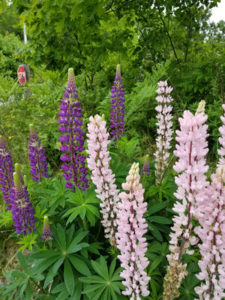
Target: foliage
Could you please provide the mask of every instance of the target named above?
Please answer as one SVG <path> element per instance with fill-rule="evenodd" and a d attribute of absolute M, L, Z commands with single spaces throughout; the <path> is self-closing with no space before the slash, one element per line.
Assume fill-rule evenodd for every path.
<path fill-rule="evenodd" d="M 205 99 L 208 118 L 210 151 L 208 158 L 211 170 L 215 168 L 217 153 L 221 110 L 221 104 L 225 102 L 224 85 L 225 81 L 224 42 L 225 22 L 209 23 L 210 10 L 219 0 L 149 1 L 103 0 L 81 0 L 77 1 L 65 0 L 44 1 L 28 0 L 14 0 L 10 5 L 5 0 L 0 5 L 0 133 L 5 139 L 14 161 L 22 163 L 23 171 L 28 177 L 28 188 L 31 200 L 34 205 L 37 231 L 25 236 L 17 236 L 14 232 L 11 212 L 7 210 L 0 194 L 0 243 L 1 249 L 0 296 L 1 300 L 16 299 L 52 299 L 57 300 L 88 299 L 129 299 L 122 295 L 122 280 L 119 275 L 121 271 L 117 260 L 118 250 L 112 247 L 104 237 L 98 200 L 93 185 L 85 192 L 67 190 L 60 169 L 59 135 L 57 122 L 60 100 L 64 92 L 67 67 L 74 67 L 79 98 L 82 106 L 84 133 L 90 116 L 97 113 L 104 114 L 109 128 L 110 112 L 110 91 L 115 73 L 115 67 L 120 59 L 125 92 L 126 135 L 117 142 L 111 142 L 109 146 L 111 159 L 110 166 L 116 177 L 116 183 L 119 189 L 127 176 L 130 165 L 135 161 L 142 166 L 145 153 L 150 155 L 150 176 L 141 178 L 148 207 L 146 217 L 148 224 L 148 249 L 147 256 L 151 262 L 146 271 L 151 278 L 149 288 L 152 294 L 146 299 L 159 300 L 162 294 L 162 283 L 166 270 L 170 228 L 174 214 L 172 210 L 176 188 L 172 166 L 174 162 L 173 155 L 160 185 L 155 185 L 155 164 L 154 159 L 156 131 L 155 109 L 157 81 L 168 80 L 173 89 L 173 99 L 174 131 L 183 110 L 188 109 L 194 112 L 200 100 Z M 28 154 L 29 123 L 34 125 L 45 148 L 50 166 L 51 177 L 37 183 L 33 182 L 29 173 Z M 194 287 L 200 283 L 195 276 L 198 271 L 199 252 L 196 248 L 196 254 L 184 256 L 184 262 L 188 264 L 188 275 L 182 284 L 180 299 L 192 300 L 195 296 Z M 18 85 L 16 72 L 19 65 L 27 62 L 31 71 L 31 80 L 24 86 Z M 45 244 L 41 239 L 44 214 L 48 216 L 54 241 Z M 27 23 L 28 44 L 24 45 L 22 38 L 23 21 Z"/>

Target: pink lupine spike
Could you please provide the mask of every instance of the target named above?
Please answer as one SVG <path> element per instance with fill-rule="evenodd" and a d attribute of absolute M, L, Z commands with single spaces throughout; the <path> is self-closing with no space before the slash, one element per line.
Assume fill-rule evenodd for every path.
<path fill-rule="evenodd" d="M 201 257 L 199 262 L 200 272 L 197 277 L 201 282 L 200 286 L 196 287 L 195 290 L 201 300 L 210 299 L 215 299 L 222 300 L 225 296 L 224 288 L 225 284 L 225 212 L 224 208 L 225 204 L 225 156 L 225 118 L 223 115 L 221 118 L 223 125 L 218 129 L 222 136 L 218 139 L 221 147 L 218 151 L 219 156 L 220 156 L 216 171 L 211 177 L 211 185 L 207 188 L 205 193 L 202 197 L 198 204 L 198 208 L 196 211 L 196 216 L 199 222 L 199 226 L 195 230 L 201 241 L 199 246 Z M 223 105 L 223 109 L 225 112 L 225 105 Z"/>
<path fill-rule="evenodd" d="M 177 214 L 173 219 L 174 223 L 170 237 L 170 253 L 167 257 L 169 264 L 164 282 L 164 287 L 163 300 L 172 300 L 179 296 L 179 289 L 182 279 L 187 275 L 186 266 L 181 261 L 183 254 L 191 254 L 190 246 L 196 244 L 198 240 L 193 234 L 193 230 L 191 221 L 193 217 L 197 217 L 198 213 L 196 212 L 199 204 L 205 196 L 205 192 L 208 186 L 205 174 L 209 168 L 206 164 L 206 155 L 208 151 L 207 136 L 207 125 L 205 125 L 207 117 L 204 113 L 199 111 L 194 115 L 189 111 L 184 111 L 183 118 L 179 118 L 180 128 L 177 132 L 177 144 L 174 153 L 178 160 L 173 168 L 178 174 L 175 179 L 175 181 L 178 187 L 175 195 L 178 200 L 175 204 L 173 209 Z"/>
<path fill-rule="evenodd" d="M 120 259 L 123 270 L 120 275 L 124 278 L 123 284 L 126 288 L 123 294 L 130 296 L 130 299 L 137 300 L 141 299 L 140 295 L 148 297 L 149 293 L 147 285 L 150 279 L 145 272 L 145 268 L 148 266 L 149 262 L 145 255 L 147 248 L 146 240 L 143 236 L 147 231 L 147 224 L 143 216 L 146 211 L 147 203 L 144 202 L 144 191 L 140 182 L 139 169 L 139 164 L 135 162 L 132 166 L 126 179 L 126 183 L 122 184 L 123 189 L 129 193 L 123 192 L 119 194 L 121 201 L 119 204 L 118 217 L 118 231 L 116 235 L 117 246 L 120 251 L 120 255 L 117 257 Z"/>
<path fill-rule="evenodd" d="M 118 206 L 119 197 L 118 196 L 119 191 L 117 189 L 115 183 L 115 176 L 112 172 L 109 166 L 110 159 L 109 152 L 107 148 L 110 142 L 109 137 L 106 128 L 106 123 L 103 118 L 98 115 L 94 117 L 90 117 L 90 121 L 88 125 L 88 131 L 87 138 L 88 148 L 87 152 L 89 156 L 87 160 L 88 166 L 92 173 L 91 177 L 93 182 L 96 186 L 97 197 L 101 200 L 101 204 L 100 204 L 102 216 L 103 217 L 102 221 L 105 231 L 105 237 L 110 239 L 111 244 L 114 245 L 116 244 L 115 237 L 117 226 L 117 222 L 116 218 Z"/>
<path fill-rule="evenodd" d="M 199 296 L 200 300 L 211 299 L 223 300 L 225 296 L 224 288 L 225 284 L 225 212 L 224 208 L 225 202 L 225 190 L 224 186 L 225 180 L 225 166 L 217 168 L 216 173 L 211 176 L 212 181 L 211 186 L 208 187 L 205 199 L 199 207 L 200 214 L 198 219 L 200 225 L 194 230 L 201 240 L 199 247 L 201 255 L 201 259 L 198 263 L 200 268 L 200 273 L 196 276 L 201 282 L 200 286 L 196 287 L 195 291 Z"/>
<path fill-rule="evenodd" d="M 156 91 L 158 95 L 155 100 L 160 104 L 156 106 L 157 116 L 156 116 L 158 120 L 157 125 L 157 138 L 156 140 L 157 150 L 155 154 L 156 162 L 156 182 L 159 186 L 161 184 L 165 170 L 168 166 L 169 150 L 171 147 L 170 143 L 172 139 L 172 113 L 171 115 L 172 107 L 170 104 L 173 100 L 170 94 L 174 88 L 168 86 L 167 82 L 160 81 L 158 84 L 159 88 Z"/>

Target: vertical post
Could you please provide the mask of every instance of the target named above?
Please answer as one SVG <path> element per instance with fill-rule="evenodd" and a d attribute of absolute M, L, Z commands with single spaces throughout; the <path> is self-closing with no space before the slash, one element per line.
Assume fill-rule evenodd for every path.
<path fill-rule="evenodd" d="M 23 26 L 24 36 L 24 43 L 27 44 L 27 40 L 26 29 L 26 24 L 24 21 L 24 28 Z"/>

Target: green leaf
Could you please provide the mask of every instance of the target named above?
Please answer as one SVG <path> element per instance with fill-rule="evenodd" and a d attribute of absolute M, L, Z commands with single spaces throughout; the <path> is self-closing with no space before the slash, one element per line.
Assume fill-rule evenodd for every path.
<path fill-rule="evenodd" d="M 153 222 L 161 224 L 170 224 L 173 222 L 168 218 L 160 216 L 151 216 L 150 219 L 151 222 Z"/>
<path fill-rule="evenodd" d="M 76 256 L 69 255 L 68 257 L 75 269 L 80 273 L 87 276 L 91 275 L 91 273 L 86 263 L 81 259 Z"/>
<path fill-rule="evenodd" d="M 59 244 L 61 249 L 64 250 L 66 250 L 66 241 L 65 232 L 63 228 L 59 223 L 57 226 L 57 233 L 55 237 L 57 240 L 58 244 Z"/>
<path fill-rule="evenodd" d="M 35 268 L 38 272 L 42 273 L 43 272 L 47 269 L 49 268 L 49 266 L 56 262 L 59 258 L 59 256 L 56 256 L 52 257 L 48 259 L 43 259 L 38 262 L 35 264 Z"/>
<path fill-rule="evenodd" d="M 72 247 L 72 246 L 67 249 L 67 252 L 68 254 L 75 253 L 86 247 L 90 246 L 89 245 L 88 243 L 82 243 L 75 245 Z"/>
<path fill-rule="evenodd" d="M 94 275 L 87 277 L 83 277 L 79 278 L 80 281 L 86 283 L 99 283 L 104 284 L 105 282 L 106 281 L 102 278 L 96 275 Z"/>
<path fill-rule="evenodd" d="M 64 265 L 64 280 L 67 290 L 70 295 L 72 295 L 74 291 L 74 285 L 75 287 L 74 280 L 74 276 L 72 268 L 68 260 L 66 258 Z"/>
<path fill-rule="evenodd" d="M 150 206 L 148 210 L 148 214 L 151 215 L 152 215 L 157 212 L 163 209 L 168 206 L 167 202 L 161 202 L 163 203 L 158 203 Z"/>
<path fill-rule="evenodd" d="M 149 272 L 148 270 L 148 275 L 152 275 L 151 274 L 158 266 L 162 261 L 163 257 L 158 257 L 155 259 L 154 260 L 150 265 Z"/>
<path fill-rule="evenodd" d="M 93 261 L 91 261 L 91 264 L 96 273 L 98 274 L 106 280 L 109 280 L 109 277 L 107 265 L 105 259 L 102 257 L 101 256 L 99 262 Z"/>
<path fill-rule="evenodd" d="M 44 288 L 46 288 L 51 281 L 56 275 L 58 270 L 64 261 L 65 258 L 63 257 L 61 257 L 50 269 L 46 277 L 44 284 Z"/>

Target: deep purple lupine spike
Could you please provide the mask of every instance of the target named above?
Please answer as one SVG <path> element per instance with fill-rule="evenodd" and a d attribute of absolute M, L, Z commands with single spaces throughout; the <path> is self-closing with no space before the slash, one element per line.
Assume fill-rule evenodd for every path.
<path fill-rule="evenodd" d="M 25 235 L 29 233 L 33 230 L 35 230 L 35 224 L 36 220 L 34 217 L 34 209 L 29 199 L 29 195 L 27 189 L 27 187 L 23 185 L 23 182 L 21 182 L 21 174 L 20 174 L 16 172 L 13 173 L 14 181 L 14 186 L 10 191 L 10 195 L 11 209 L 13 216 L 14 225 L 16 229 L 17 234 L 21 234 L 20 233 Z"/>
<path fill-rule="evenodd" d="M 14 184 L 13 181 L 13 174 L 14 170 L 11 156 L 8 150 L 2 137 L 0 135 L 0 184 L 1 190 L 3 193 L 3 198 L 6 204 L 9 205 L 8 208 L 10 208 L 10 189 L 12 188 Z"/>
<path fill-rule="evenodd" d="M 43 228 L 42 235 L 41 239 L 46 242 L 48 242 L 52 240 L 53 240 L 52 234 L 50 228 L 48 217 L 49 216 L 44 216 Z"/>
<path fill-rule="evenodd" d="M 41 146 L 40 141 L 36 133 L 32 124 L 30 124 L 30 131 L 29 152 L 29 157 L 31 169 L 30 171 L 32 175 L 32 179 L 35 181 L 42 181 L 42 177 L 51 177 L 48 173 L 48 166 L 47 159 L 45 155 L 45 150 L 43 146 Z"/>
<path fill-rule="evenodd" d="M 65 173 L 63 175 L 66 181 L 65 186 L 70 189 L 74 191 L 76 187 L 82 190 L 88 189 L 87 170 L 85 164 L 86 157 L 82 153 L 84 149 L 84 133 L 81 127 L 83 123 L 81 118 L 82 116 L 82 112 L 80 103 L 77 99 L 78 97 L 76 88 L 74 72 L 71 67 L 68 71 L 68 82 L 66 90 L 63 98 L 61 102 L 59 115 L 60 117 L 58 120 L 61 125 L 58 129 L 63 133 L 59 139 L 62 144 L 60 148 L 61 152 L 63 153 L 60 158 L 63 162 L 61 167 Z"/>
<path fill-rule="evenodd" d="M 120 137 L 125 135 L 125 129 L 124 127 L 125 123 L 124 119 L 125 113 L 124 108 L 125 110 L 124 88 L 122 82 L 121 74 L 120 69 L 120 65 L 118 64 L 117 66 L 115 79 L 111 91 L 111 110 L 110 117 L 111 115 L 110 126 L 111 130 L 110 133 L 112 137 L 114 140 L 118 140 Z"/>

